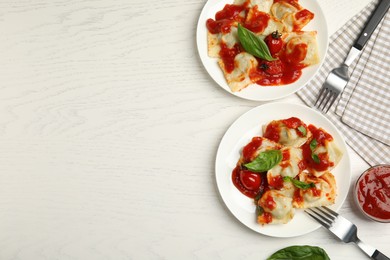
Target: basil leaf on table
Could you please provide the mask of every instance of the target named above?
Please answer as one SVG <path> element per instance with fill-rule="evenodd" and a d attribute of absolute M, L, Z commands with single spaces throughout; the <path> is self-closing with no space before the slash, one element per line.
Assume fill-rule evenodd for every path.
<path fill-rule="evenodd" d="M 325 250 L 319 247 L 306 245 L 304 246 L 293 246 L 287 247 L 276 252 L 266 259 L 269 260 L 331 260 L 325 251 Z"/>
<path fill-rule="evenodd" d="M 271 61 L 275 60 L 270 53 L 269 49 L 266 43 L 260 38 L 252 32 L 244 27 L 240 24 L 238 24 L 238 37 L 241 44 L 245 51 L 259 58 L 269 61 Z"/>
<path fill-rule="evenodd" d="M 291 181 L 295 187 L 296 186 L 297 188 L 304 189 L 308 189 L 316 186 L 315 185 L 315 184 L 311 182 L 312 183 L 308 183 L 300 181 L 289 176 L 287 176 L 283 177 L 283 180 L 286 181 Z"/>
<path fill-rule="evenodd" d="M 244 164 L 245 167 L 254 172 L 263 172 L 267 171 L 272 168 L 279 163 L 282 159 L 282 152 L 279 150 L 266 150 L 268 151 L 261 152 L 252 162 Z"/>

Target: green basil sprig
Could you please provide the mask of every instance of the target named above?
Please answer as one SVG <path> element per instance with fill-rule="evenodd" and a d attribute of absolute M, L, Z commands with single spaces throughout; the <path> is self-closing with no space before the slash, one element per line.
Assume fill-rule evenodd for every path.
<path fill-rule="evenodd" d="M 266 259 L 269 260 L 323 260 L 331 260 L 325 251 L 325 250 L 319 247 L 313 246 L 303 245 L 305 246 L 293 246 L 287 247 L 276 252 Z"/>
<path fill-rule="evenodd" d="M 266 150 L 268 151 L 261 152 L 252 162 L 244 164 L 245 167 L 254 172 L 263 172 L 267 171 L 272 168 L 279 163 L 282 159 L 282 152 L 279 150 Z"/>
<path fill-rule="evenodd" d="M 305 127 L 301 125 L 302 126 L 300 126 L 296 129 L 300 130 L 298 131 L 301 132 L 304 137 L 307 135 L 307 131 Z"/>
<path fill-rule="evenodd" d="M 316 139 L 314 138 L 310 143 L 310 148 L 312 152 L 311 156 L 314 162 L 316 163 L 320 163 L 320 160 L 317 154 L 314 153 L 314 149 L 317 147 L 317 143 L 318 144 Z"/>
<path fill-rule="evenodd" d="M 238 24 L 238 38 L 245 51 L 259 58 L 269 61 L 271 61 L 275 60 L 270 53 L 269 49 L 266 43 L 260 38 L 252 32 L 244 27 L 240 24 Z"/>
<path fill-rule="evenodd" d="M 284 179 L 282 180 L 287 181 L 291 181 L 295 187 L 296 186 L 298 188 L 303 189 L 307 189 L 315 187 L 315 184 L 311 182 L 312 183 L 306 183 L 293 178 L 289 176 L 286 176 L 282 178 Z"/>

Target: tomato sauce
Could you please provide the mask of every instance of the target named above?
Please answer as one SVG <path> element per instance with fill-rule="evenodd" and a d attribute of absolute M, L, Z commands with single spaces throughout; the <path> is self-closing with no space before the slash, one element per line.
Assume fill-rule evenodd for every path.
<path fill-rule="evenodd" d="M 259 33 L 263 32 L 268 25 L 268 21 L 270 20 L 270 15 L 261 11 L 259 11 L 257 10 L 257 6 L 251 10 L 253 11 L 249 17 L 249 14 L 244 24 L 244 27 L 255 33 Z"/>
<path fill-rule="evenodd" d="M 361 209 L 365 212 L 370 216 L 379 221 L 384 222 L 390 222 L 390 165 L 378 165 L 380 166 L 373 167 L 364 172 L 358 180 L 356 184 L 357 201 Z"/>
<path fill-rule="evenodd" d="M 298 9 L 302 8 L 301 7 L 298 2 L 298 0 L 274 0 L 274 3 L 279 2 L 286 2 L 290 4 Z"/>
<path fill-rule="evenodd" d="M 269 186 L 270 186 L 275 189 L 278 189 L 279 190 L 283 188 L 284 181 L 282 176 L 281 175 L 277 175 L 272 177 L 269 179 Z"/>
<path fill-rule="evenodd" d="M 264 137 L 276 142 L 279 142 L 280 138 L 280 125 L 278 121 L 274 121 L 267 125 L 267 126 L 265 130 Z M 299 119 L 295 117 L 291 117 L 291 118 L 280 120 L 280 122 L 284 124 L 287 128 L 294 129 L 295 129 L 298 135 L 299 136 L 303 137 L 305 135 L 300 131 L 296 129 L 301 126 L 303 126 L 307 131 L 307 126 Z"/>
<path fill-rule="evenodd" d="M 299 79 L 302 74 L 302 69 L 307 66 L 302 63 L 307 53 L 307 45 L 303 43 L 295 44 L 297 45 L 290 44 L 290 45 L 282 43 L 281 50 L 277 53 L 272 53 L 272 56 L 277 59 L 273 61 L 268 61 L 255 57 L 258 63 L 257 67 L 249 72 L 249 77 L 251 81 L 259 85 L 266 86 L 275 86 L 291 84 Z M 209 32 L 213 34 L 221 33 L 225 34 L 230 32 L 232 26 L 238 23 L 254 33 L 261 33 L 266 29 L 271 18 L 270 14 L 258 10 L 256 6 L 250 10 L 248 5 L 249 1 L 245 1 L 243 5 L 226 4 L 222 10 L 218 11 L 215 15 L 215 19 L 210 18 L 206 22 L 206 26 Z M 220 56 L 225 67 L 227 73 L 231 73 L 234 69 L 234 59 L 236 55 L 243 51 L 240 44 L 230 49 L 221 41 Z M 314 14 L 300 6 L 297 0 L 283 0 L 301 10 L 295 14 L 296 19 L 309 21 L 313 18 Z M 299 32 L 298 28 L 293 29 Z"/>
<path fill-rule="evenodd" d="M 308 10 L 306 9 L 304 9 L 299 11 L 295 14 L 295 18 L 299 21 L 298 26 L 296 25 L 295 24 L 293 29 L 294 31 L 299 30 L 301 29 L 302 25 L 304 25 L 306 24 L 314 18 L 314 14 Z"/>
<path fill-rule="evenodd" d="M 280 128 L 278 123 L 273 121 L 274 122 L 269 123 L 266 128 L 263 136 L 275 142 L 278 142 L 280 138 Z"/>
<path fill-rule="evenodd" d="M 235 56 L 241 52 L 241 48 L 240 45 L 236 44 L 232 47 L 234 48 L 228 48 L 226 44 L 222 43 L 221 44 L 221 49 L 219 54 L 225 66 L 225 70 L 229 73 L 231 73 L 234 69 L 235 65 L 234 60 Z"/>
<path fill-rule="evenodd" d="M 275 209 L 277 205 L 276 204 L 276 203 L 273 198 L 273 197 L 268 194 L 264 194 L 266 195 L 264 196 L 263 197 L 259 202 L 259 205 L 270 210 L 271 210 Z"/>
<path fill-rule="evenodd" d="M 302 151 L 304 160 L 307 168 L 309 168 L 313 169 L 317 171 L 322 171 L 326 170 L 330 167 L 334 166 L 333 162 L 329 161 L 329 157 L 327 152 L 317 154 L 319 161 L 315 161 L 312 156 L 313 154 L 312 148 L 310 146 L 310 141 L 307 141 L 302 147 Z M 320 128 L 318 128 L 312 125 L 309 125 L 308 127 L 310 131 L 311 131 L 313 135 L 311 140 L 315 139 L 317 142 L 317 146 L 325 146 L 326 142 L 328 141 L 329 142 L 333 140 L 333 137 L 329 134 Z"/>
<path fill-rule="evenodd" d="M 301 193 L 301 189 L 297 189 L 294 191 L 293 200 L 293 201 L 297 203 L 298 204 L 304 203 L 303 202 L 304 200 L 302 195 Z"/>
<path fill-rule="evenodd" d="M 244 147 L 242 152 L 244 160 L 245 163 L 250 162 L 254 159 L 257 149 L 261 146 L 263 139 L 262 137 L 253 137 L 250 143 L 249 143 Z"/>
<path fill-rule="evenodd" d="M 240 16 L 241 12 L 248 10 L 247 9 L 245 5 L 226 4 L 223 9 L 217 12 L 215 16 L 215 19 L 211 19 L 211 18 L 206 21 L 206 26 L 209 32 L 213 34 L 222 33 L 229 33 L 231 27 L 234 22 L 238 22 L 243 23 L 245 19 L 245 17 Z"/>
<path fill-rule="evenodd" d="M 235 169 L 232 172 L 232 181 L 235 187 L 243 194 L 250 198 L 254 199 L 259 194 L 263 193 L 265 189 L 267 189 L 268 186 L 265 173 L 257 173 L 242 169 L 240 165 L 237 165 Z M 253 174 L 258 175 L 260 179 L 259 183 L 256 183 L 256 188 L 255 186 L 251 187 L 249 187 L 242 182 L 242 178 L 241 178 L 244 173 L 248 174 L 249 173 Z"/>
<path fill-rule="evenodd" d="M 310 147 L 310 142 L 306 142 L 302 147 L 302 152 L 304 160 L 307 169 L 308 168 L 313 169 L 317 171 L 324 171 L 333 166 L 334 164 L 335 163 L 329 161 L 329 157 L 327 153 L 321 153 L 317 154 L 318 158 L 319 158 L 319 162 L 315 161 L 312 157 L 313 152 Z"/>
<path fill-rule="evenodd" d="M 258 216 L 258 222 L 263 224 L 267 224 L 272 222 L 272 214 L 268 212 L 264 212 L 262 215 Z"/>

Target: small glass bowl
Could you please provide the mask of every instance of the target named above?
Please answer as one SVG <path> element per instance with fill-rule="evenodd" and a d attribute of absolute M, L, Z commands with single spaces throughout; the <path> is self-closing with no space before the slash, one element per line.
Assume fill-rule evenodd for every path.
<path fill-rule="evenodd" d="M 383 173 L 385 174 L 390 172 L 390 165 L 386 164 L 382 164 L 384 165 L 378 165 L 371 167 L 362 173 L 357 180 L 355 184 L 354 191 L 354 195 L 355 201 L 362 214 L 368 218 L 377 222 L 386 223 L 390 223 L 390 217 L 385 219 L 379 218 L 370 214 L 370 213 L 365 211 L 362 204 L 359 200 L 359 185 L 360 181 L 364 181 L 364 177 L 370 174 L 371 176 L 372 177 L 376 179 L 372 174 L 377 171 L 381 169 L 383 169 Z M 390 208 L 389 208 L 385 210 L 387 211 L 385 212 L 390 212 Z M 390 189 L 390 187 L 385 187 L 386 189 Z"/>

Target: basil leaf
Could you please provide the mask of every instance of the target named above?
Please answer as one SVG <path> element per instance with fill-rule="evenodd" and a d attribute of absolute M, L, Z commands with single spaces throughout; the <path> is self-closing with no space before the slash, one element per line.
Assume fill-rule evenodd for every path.
<path fill-rule="evenodd" d="M 320 163 L 320 160 L 317 154 L 312 153 L 311 158 L 312 156 L 313 161 L 318 164 Z"/>
<path fill-rule="evenodd" d="M 310 143 L 310 148 L 312 152 L 311 157 L 315 163 L 319 164 L 320 163 L 320 159 L 319 159 L 318 155 L 313 153 L 314 149 L 316 148 L 318 144 L 316 139 L 314 138 Z"/>
<path fill-rule="evenodd" d="M 313 246 L 303 245 L 305 246 L 293 246 L 287 247 L 276 252 L 266 259 L 269 260 L 331 260 L 325 251 L 325 250 L 319 247 Z"/>
<path fill-rule="evenodd" d="M 314 138 L 310 143 L 310 148 L 312 151 L 317 147 L 317 143 L 318 144 L 316 139 Z"/>
<path fill-rule="evenodd" d="M 304 137 L 307 135 L 307 131 L 305 127 L 304 126 L 300 126 L 297 128 L 299 132 L 301 132 Z"/>
<path fill-rule="evenodd" d="M 282 178 L 284 179 L 282 180 L 287 181 L 291 181 L 295 187 L 296 186 L 298 188 L 303 189 L 307 189 L 315 187 L 315 184 L 311 182 L 312 183 L 306 183 L 293 178 L 289 176 L 286 176 Z"/>
<path fill-rule="evenodd" d="M 267 171 L 272 168 L 279 163 L 282 159 L 282 152 L 279 150 L 269 150 L 262 152 L 251 162 L 243 165 L 245 166 L 245 167 L 254 172 L 263 172 Z"/>
<path fill-rule="evenodd" d="M 263 214 L 264 213 L 264 209 L 260 206 L 257 205 L 256 208 L 256 216 L 259 216 Z"/>
<path fill-rule="evenodd" d="M 260 38 L 252 32 L 249 30 L 245 28 L 240 24 L 238 24 L 238 37 L 241 44 L 245 51 L 257 57 L 268 61 L 272 61 L 275 60 L 270 53 L 270 52 L 266 43 Z"/>

